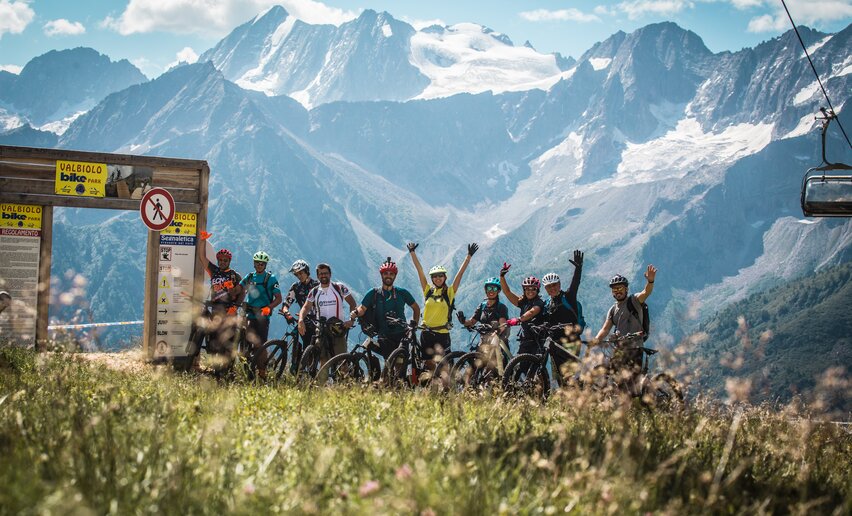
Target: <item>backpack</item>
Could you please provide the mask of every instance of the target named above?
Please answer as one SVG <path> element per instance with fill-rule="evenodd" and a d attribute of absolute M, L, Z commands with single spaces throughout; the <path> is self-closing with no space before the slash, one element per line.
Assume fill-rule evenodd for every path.
<path fill-rule="evenodd" d="M 384 303 L 384 297 L 382 286 L 374 288 L 374 295 L 372 304 L 366 307 L 364 314 L 358 319 L 363 332 L 369 336 L 374 336 L 378 334 L 380 326 L 379 321 L 377 307 L 380 297 L 382 300 L 383 305 Z M 392 287 L 392 296 L 396 296 L 396 291 L 395 287 Z"/>
<path fill-rule="evenodd" d="M 272 274 L 268 272 L 264 272 L 265 276 L 262 285 L 266 294 L 268 299 L 272 302 L 273 296 L 269 289 L 268 284 Z M 255 272 L 251 272 L 245 279 L 247 286 L 254 283 L 254 277 L 256 274 Z"/>
<path fill-rule="evenodd" d="M 640 318 L 638 309 L 634 306 L 633 297 L 632 295 L 628 297 L 627 303 L 627 307 L 632 316 L 638 319 L 642 326 L 643 332 L 643 342 L 647 341 L 650 334 L 650 322 L 649 311 L 647 303 L 641 302 L 642 315 Z"/>
<path fill-rule="evenodd" d="M 449 299 L 448 292 L 448 288 L 442 288 L 441 295 L 448 307 L 448 311 L 446 327 L 448 329 L 452 328 L 452 321 L 451 321 L 453 312 L 455 309 L 455 296 L 452 301 L 452 303 Z M 434 287 L 430 287 L 425 296 L 427 300 L 434 295 L 435 289 Z"/>
<path fill-rule="evenodd" d="M 578 299 L 576 311 L 571 305 L 568 301 L 567 296 L 563 295 L 561 297 L 563 306 L 567 309 L 575 313 L 577 317 L 577 324 L 580 328 L 580 334 L 584 331 L 586 327 L 586 322 L 584 318 L 582 305 Z"/>

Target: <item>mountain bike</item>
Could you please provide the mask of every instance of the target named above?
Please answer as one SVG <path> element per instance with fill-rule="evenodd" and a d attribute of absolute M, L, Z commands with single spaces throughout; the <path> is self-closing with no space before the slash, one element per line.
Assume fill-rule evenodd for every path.
<path fill-rule="evenodd" d="M 423 374 L 428 373 L 422 355 L 421 348 L 416 337 L 416 330 L 437 333 L 425 326 L 419 326 L 413 321 L 405 326 L 405 334 L 398 347 L 387 357 L 382 374 L 382 379 L 385 385 L 394 388 L 405 386 L 411 387 L 420 386 L 425 387 L 431 384 L 438 387 L 441 382 L 431 382 L 432 378 L 442 378 L 451 368 L 452 361 L 463 353 L 456 352 L 447 354 L 438 365 L 433 375 Z M 388 318 L 393 324 L 406 324 L 402 320 Z"/>
<path fill-rule="evenodd" d="M 674 408 L 682 405 L 684 400 L 683 390 L 673 376 L 664 372 L 649 376 L 650 357 L 659 352 L 641 345 L 643 332 L 634 332 L 622 336 L 618 335 L 603 340 L 599 345 L 604 350 L 604 363 L 597 366 L 592 370 L 590 386 L 595 390 L 604 393 L 625 392 L 647 404 Z M 640 363 L 632 367 L 626 356 L 633 352 L 640 352 Z"/>
<path fill-rule="evenodd" d="M 192 302 L 202 306 L 201 313 L 193 319 L 189 338 L 185 349 L 186 357 L 181 360 L 175 360 L 175 369 L 186 371 L 190 369 L 200 355 L 202 349 L 206 351 L 210 359 L 210 366 L 215 376 L 220 377 L 231 370 L 235 362 L 236 356 L 235 351 L 245 346 L 245 334 L 244 321 L 237 315 L 227 315 L 214 312 L 214 308 L 217 304 L 210 301 L 201 301 L 191 298 Z M 234 335 L 229 338 L 223 347 L 215 341 L 221 332 L 230 328 L 222 328 L 226 322 L 232 326 Z M 216 315 L 221 316 L 218 322 Z"/>
<path fill-rule="evenodd" d="M 309 319 L 314 323 L 315 327 L 312 343 L 304 348 L 299 364 L 296 376 L 298 380 L 303 381 L 316 378 L 320 368 L 320 364 L 323 353 L 325 351 L 326 356 L 333 356 L 332 340 L 330 334 L 334 325 L 336 331 L 346 331 L 335 327 L 342 325 L 342 321 L 337 320 L 334 324 L 324 317 L 312 318 Z"/>
<path fill-rule="evenodd" d="M 281 338 L 267 341 L 264 345 L 266 351 L 267 361 L 267 373 L 272 378 L 276 380 L 281 380 L 287 370 L 288 360 L 288 353 L 290 353 L 290 373 L 293 377 L 297 376 L 298 368 L 302 354 L 302 340 L 298 332 L 297 323 L 297 319 L 291 315 L 278 312 L 284 316 L 289 328 Z M 312 324 L 311 320 L 307 319 L 305 324 Z"/>
<path fill-rule="evenodd" d="M 490 324 L 477 323 L 466 329 L 475 334 L 471 339 L 470 350 L 458 359 L 452 369 L 451 375 L 451 383 L 453 390 L 462 391 L 466 389 L 487 389 L 501 384 L 506 365 L 512 357 L 507 344 L 499 334 L 501 329 L 497 321 Z"/>
<path fill-rule="evenodd" d="M 525 394 L 540 398 L 543 402 L 549 396 L 551 389 L 551 381 L 547 369 L 547 363 L 549 358 L 553 369 L 553 374 L 559 387 L 565 386 L 571 377 L 556 369 L 556 356 L 560 355 L 564 359 L 563 364 L 579 364 L 580 359 L 559 343 L 555 342 L 549 333 L 555 330 L 560 330 L 572 324 L 564 324 L 531 326 L 531 330 L 540 344 L 540 353 L 523 353 L 512 358 L 506 366 L 502 381 L 504 391 L 511 395 Z"/>
<path fill-rule="evenodd" d="M 380 349 L 374 335 L 368 333 L 364 341 L 355 345 L 349 352 L 338 354 L 327 361 L 318 372 L 317 377 L 326 379 L 325 385 L 340 384 L 373 384 L 381 379 L 381 365 L 379 359 L 373 355 L 373 349 Z"/>

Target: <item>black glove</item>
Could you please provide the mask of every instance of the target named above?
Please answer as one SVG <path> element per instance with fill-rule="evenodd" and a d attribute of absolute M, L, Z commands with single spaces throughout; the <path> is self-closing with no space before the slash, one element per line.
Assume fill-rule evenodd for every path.
<path fill-rule="evenodd" d="M 479 248 L 478 244 L 476 243 L 472 243 L 468 245 L 468 255 L 472 257 Z"/>
<path fill-rule="evenodd" d="M 509 270 L 511 266 L 511 265 L 505 262 L 504 263 L 500 271 L 500 276 L 502 277 L 506 275 Z"/>
<path fill-rule="evenodd" d="M 407 248 L 409 252 L 414 252 L 418 246 L 419 244 L 414 242 L 411 242 L 407 243 Z"/>
<path fill-rule="evenodd" d="M 412 328 L 416 328 L 417 326 L 417 321 L 413 320 L 410 320 L 409 322 L 409 326 Z"/>
<path fill-rule="evenodd" d="M 456 312 L 457 318 L 461 324 L 465 324 L 465 321 L 466 319 L 464 314 L 463 311 L 458 311 Z"/>
<path fill-rule="evenodd" d="M 573 259 L 569 260 L 571 264 L 575 266 L 575 268 L 578 268 L 582 266 L 584 257 L 584 253 L 583 252 L 579 250 L 575 250 L 573 254 Z"/>

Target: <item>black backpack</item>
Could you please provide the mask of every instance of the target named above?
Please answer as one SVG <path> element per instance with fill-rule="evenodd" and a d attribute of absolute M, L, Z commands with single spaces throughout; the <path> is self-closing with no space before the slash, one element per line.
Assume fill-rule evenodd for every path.
<path fill-rule="evenodd" d="M 642 326 L 643 332 L 643 342 L 647 341 L 650 335 L 650 324 L 649 309 L 647 303 L 642 302 L 641 305 L 642 314 L 640 318 L 638 309 L 634 305 L 633 300 L 634 296 L 629 296 L 627 303 L 628 310 L 634 317 L 638 319 Z M 638 299 L 636 299 L 637 303 Z"/>
<path fill-rule="evenodd" d="M 364 313 L 359 319 L 359 323 L 364 333 L 369 336 L 374 336 L 378 334 L 380 326 L 379 321 L 377 307 L 380 297 L 383 304 L 384 302 L 383 290 L 381 286 L 374 289 L 374 295 L 372 304 L 365 307 L 366 309 Z M 392 296 L 396 295 L 395 287 L 392 287 Z"/>
<path fill-rule="evenodd" d="M 452 320 L 451 322 L 452 315 L 455 309 L 455 298 L 450 302 L 448 294 L 448 288 L 441 288 L 441 296 L 444 300 L 448 307 L 448 314 L 446 326 L 447 330 L 452 328 Z M 435 287 L 430 287 L 425 296 L 427 300 L 433 296 L 435 292 Z"/>

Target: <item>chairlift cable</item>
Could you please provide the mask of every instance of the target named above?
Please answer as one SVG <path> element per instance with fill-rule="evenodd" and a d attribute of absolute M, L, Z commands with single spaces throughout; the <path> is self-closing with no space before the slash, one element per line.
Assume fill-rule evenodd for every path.
<path fill-rule="evenodd" d="M 819 85 L 830 109 L 830 113 L 834 114 L 834 118 L 838 125 L 849 146 L 852 147 L 852 143 L 841 124 L 839 117 L 837 117 L 835 111 L 818 73 L 805 45 L 796 25 L 793 20 L 789 10 L 786 4 L 785 0 L 780 0 L 790 21 L 811 67 L 817 79 Z"/>

